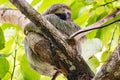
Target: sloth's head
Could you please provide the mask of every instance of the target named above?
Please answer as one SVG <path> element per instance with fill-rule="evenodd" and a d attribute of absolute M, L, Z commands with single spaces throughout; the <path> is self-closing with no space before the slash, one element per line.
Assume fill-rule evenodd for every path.
<path fill-rule="evenodd" d="M 60 18 L 60 19 L 68 21 L 71 21 L 71 11 L 70 7 L 66 6 L 68 5 L 62 4 L 55 4 L 53 5 L 43 13 L 43 15 L 52 14 L 54 14 Z"/>

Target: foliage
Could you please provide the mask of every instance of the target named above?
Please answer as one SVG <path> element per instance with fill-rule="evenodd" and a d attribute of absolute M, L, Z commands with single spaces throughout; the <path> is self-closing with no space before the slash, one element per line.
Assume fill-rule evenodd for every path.
<path fill-rule="evenodd" d="M 0 29 L 0 42 L 1 40 L 0 44 L 0 46 L 1 44 L 0 49 L 3 49 L 5 44 L 5 41 L 3 32 L 1 28 Z"/>
<path fill-rule="evenodd" d="M 6 58 L 4 57 L 0 57 L 0 79 L 2 79 L 6 74 L 9 70 L 9 64 Z"/>
<path fill-rule="evenodd" d="M 50 80 L 51 78 L 41 75 L 40 75 L 31 68 L 28 64 L 28 62 L 24 54 L 24 35 L 20 28 L 16 25 L 10 24 L 1 24 L 0 31 L 0 73 L 0 80 L 7 80 L 11 78 L 12 73 L 13 75 L 12 79 L 15 80 Z M 43 13 L 47 8 L 53 4 L 58 3 L 62 3 L 66 4 L 71 7 L 72 11 L 72 17 L 75 23 L 76 23 L 82 27 L 83 28 L 96 22 L 105 16 L 109 14 L 115 10 L 120 7 L 120 0 L 50 0 L 52 1 L 44 0 L 27 0 L 33 7 L 41 13 Z M 94 72 L 98 71 L 97 70 L 96 68 L 100 66 L 100 63 L 104 63 L 109 55 L 110 55 L 118 44 L 118 38 L 120 34 L 120 27 L 119 23 L 115 23 L 117 24 L 113 24 L 108 27 L 102 29 L 96 30 L 93 31 L 88 34 L 87 33 L 87 38 L 91 39 L 96 38 L 98 38 L 103 44 L 102 49 L 96 52 L 100 52 L 98 53 L 94 56 L 90 58 L 87 62 Z M 0 0 L 0 7 L 16 8 L 8 1 L 8 0 Z M 65 79 L 62 74 L 62 76 L 57 77 L 57 80 L 61 80 Z M 112 20 L 118 19 L 120 15 L 117 16 L 117 17 Z M 117 26 L 117 29 L 114 28 Z M 13 73 L 13 69 L 14 71 L 14 75 Z M 16 59 L 15 57 L 16 55 Z M 15 64 L 15 68 L 14 66 Z"/>

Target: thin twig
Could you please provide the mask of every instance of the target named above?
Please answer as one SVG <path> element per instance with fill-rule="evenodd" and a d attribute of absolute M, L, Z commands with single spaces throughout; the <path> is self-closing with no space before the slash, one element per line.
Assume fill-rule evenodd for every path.
<path fill-rule="evenodd" d="M 99 27 L 95 27 L 88 29 L 84 29 L 75 34 L 70 36 L 70 39 L 78 35 L 78 34 L 90 31 L 98 29 L 104 28 L 110 25 L 120 21 L 120 19 L 116 20 L 110 23 Z M 83 34 L 83 36 L 84 36 L 84 35 Z"/>
<path fill-rule="evenodd" d="M 100 7 L 101 6 L 105 6 L 112 3 L 116 1 L 117 1 L 119 0 L 114 0 L 110 2 L 108 2 L 99 6 Z"/>
<path fill-rule="evenodd" d="M 110 43 L 108 50 L 107 57 L 109 56 L 110 51 L 111 47 L 115 34 L 116 31 L 118 27 L 118 23 L 117 22 L 115 29 L 114 29 L 112 37 Z"/>
<path fill-rule="evenodd" d="M 80 30 L 72 34 L 69 38 L 69 39 L 73 39 L 75 36 L 78 36 L 78 38 L 82 38 L 81 37 L 86 35 L 86 33 L 87 35 L 89 31 L 90 32 L 92 30 L 98 29 L 102 28 L 107 27 L 107 26 L 119 21 L 120 21 L 120 19 L 119 19 L 108 24 L 103 26 L 102 25 L 108 21 L 113 18 L 120 13 L 120 9 L 117 9 L 117 10 L 110 14 L 105 17 L 97 22 L 89 26 L 82 30 Z"/>
<path fill-rule="evenodd" d="M 16 46 L 17 48 L 17 44 L 18 36 L 15 42 L 16 43 L 15 48 L 15 52 L 14 50 L 15 54 L 13 58 L 14 58 L 13 66 L 13 70 L 11 74 L 11 80 L 13 79 L 13 77 L 16 65 L 16 58 L 17 50 Z"/>

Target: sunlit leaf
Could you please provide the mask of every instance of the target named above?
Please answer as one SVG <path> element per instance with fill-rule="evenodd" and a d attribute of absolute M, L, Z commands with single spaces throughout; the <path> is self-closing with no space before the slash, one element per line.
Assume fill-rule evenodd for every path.
<path fill-rule="evenodd" d="M 42 74 L 40 79 L 43 80 L 51 80 L 51 78 L 47 76 L 42 76 Z"/>
<path fill-rule="evenodd" d="M 0 0 L 0 4 L 5 4 L 3 3 L 8 2 L 8 0 Z"/>
<path fill-rule="evenodd" d="M 4 49 L 0 50 L 0 52 L 7 54 L 11 53 L 13 51 L 14 47 L 14 39 L 10 39 L 10 40 L 6 42 L 5 47 Z"/>
<path fill-rule="evenodd" d="M 88 11 L 84 11 L 83 13 L 79 15 L 79 16 L 75 21 L 76 23 L 82 26 L 86 26 L 86 22 L 89 18 L 89 15 Z"/>
<path fill-rule="evenodd" d="M 95 0 L 99 6 L 100 5 L 105 4 L 104 0 Z"/>
<path fill-rule="evenodd" d="M 49 1 L 47 0 L 43 0 L 42 4 L 38 7 L 38 9 L 42 14 L 46 9 L 47 11 L 47 7 L 48 8 L 54 4 L 56 3 L 60 3 L 66 0 L 53 0 Z"/>
<path fill-rule="evenodd" d="M 94 73 L 96 72 L 96 69 L 100 64 L 98 60 L 94 55 L 92 58 L 87 61 L 88 64 Z"/>
<path fill-rule="evenodd" d="M 90 16 L 90 18 L 88 19 L 88 23 L 87 26 L 92 24 L 96 22 L 97 20 L 97 16 L 95 15 L 94 15 Z"/>
<path fill-rule="evenodd" d="M 86 35 L 88 37 L 86 38 L 93 39 L 91 38 L 96 38 L 96 33 L 97 35 L 98 30 L 94 30 L 92 31 Z"/>
<path fill-rule="evenodd" d="M 18 36 L 17 33 L 19 32 L 20 28 L 18 28 L 18 26 L 11 24 L 3 24 L 1 27 L 4 33 L 5 41 L 5 48 L 1 50 L 0 51 L 1 52 L 7 54 L 7 53 L 11 53 L 11 52 L 14 48 L 14 44 L 16 36 Z M 21 32 L 21 34 L 22 34 L 22 33 Z"/>
<path fill-rule="evenodd" d="M 34 6 L 40 2 L 42 0 L 32 0 L 32 1 L 31 5 Z"/>
<path fill-rule="evenodd" d="M 70 6 L 72 10 L 72 18 L 74 19 L 78 18 L 80 10 L 83 6 L 84 4 L 83 3 L 76 0 L 76 1 L 73 2 Z"/>
<path fill-rule="evenodd" d="M 54 4 L 59 4 L 57 3 L 62 4 L 70 5 L 74 0 L 53 0 L 47 1 L 49 0 L 43 0 L 41 5 L 38 7 L 38 12 L 39 10 L 41 14 L 42 13 L 46 10 L 48 9 L 46 8 L 48 8 Z"/>
<path fill-rule="evenodd" d="M 91 4 L 96 1 L 94 0 L 86 0 L 86 1 L 87 4 Z"/>
<path fill-rule="evenodd" d="M 0 26 L 0 49 L 3 49 L 5 44 L 4 34 Z"/>
<path fill-rule="evenodd" d="M 109 54 L 108 51 L 106 51 L 102 54 L 101 58 L 102 62 L 106 62 L 107 58 L 109 58 L 109 57 L 112 52 L 109 51 Z"/>
<path fill-rule="evenodd" d="M 11 78 L 11 76 L 10 72 L 5 73 L 7 74 L 1 79 L 3 80 L 7 80 Z"/>
<path fill-rule="evenodd" d="M 116 1 L 113 3 L 113 5 L 115 8 L 119 8 L 120 6 L 120 0 Z"/>
<path fill-rule="evenodd" d="M 0 57 L 0 79 L 4 77 L 9 70 L 9 64 L 6 58 L 2 57 Z"/>
<path fill-rule="evenodd" d="M 58 76 L 57 79 L 58 80 L 67 80 L 65 76 L 62 74 Z"/>
<path fill-rule="evenodd" d="M 0 57 L 7 57 L 11 55 L 11 53 L 8 54 L 0 53 Z"/>
<path fill-rule="evenodd" d="M 107 45 L 111 39 L 114 31 L 115 25 L 109 25 L 111 26 L 101 29 L 99 29 L 96 35 L 96 37 L 101 39 L 104 45 L 107 46 Z"/>
<path fill-rule="evenodd" d="M 114 50 L 118 44 L 118 42 L 120 34 L 120 24 L 118 23 L 114 24 L 117 26 L 117 30 L 116 30 L 114 35 L 113 38 L 111 46 L 111 51 L 115 51 Z M 118 26 L 118 24 L 119 24 L 119 25 Z"/>
<path fill-rule="evenodd" d="M 25 55 L 24 55 L 21 60 L 20 64 L 21 68 L 21 70 L 24 80 L 40 80 L 40 74 L 39 74 L 31 68 L 29 64 L 28 63 L 27 59 L 26 59 Z"/>

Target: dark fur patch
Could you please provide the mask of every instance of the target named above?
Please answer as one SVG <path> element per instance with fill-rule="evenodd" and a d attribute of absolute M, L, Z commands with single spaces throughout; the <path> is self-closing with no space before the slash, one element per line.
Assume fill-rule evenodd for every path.
<path fill-rule="evenodd" d="M 67 15 L 64 13 L 60 14 L 54 14 L 57 16 L 61 19 L 63 20 L 67 20 Z"/>

